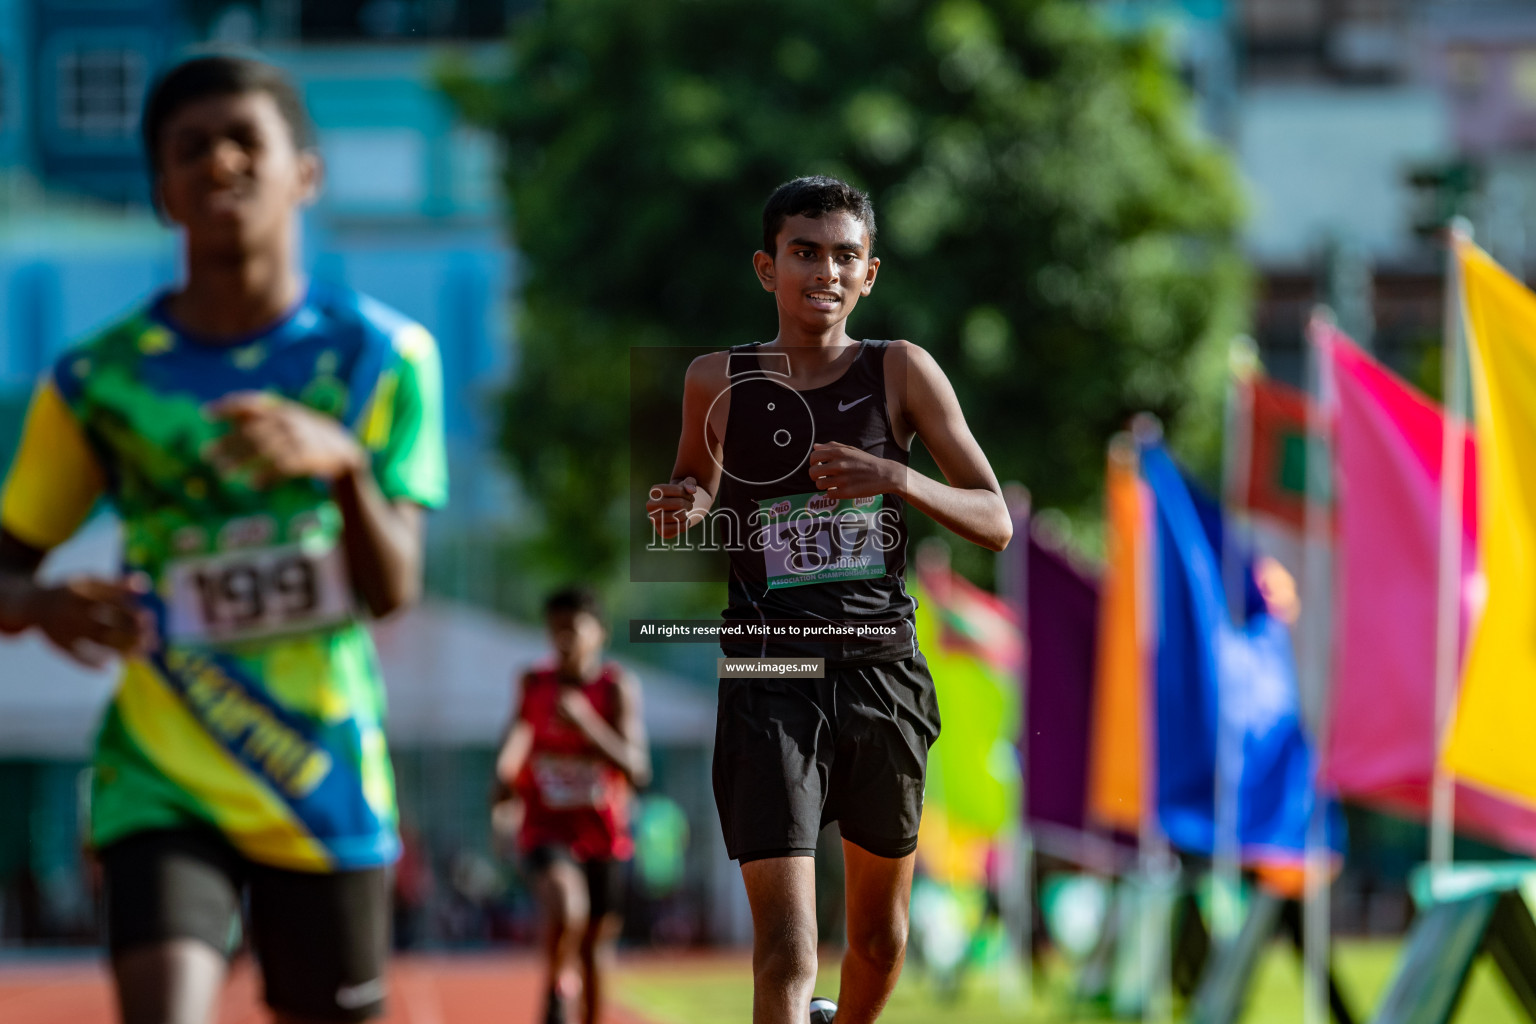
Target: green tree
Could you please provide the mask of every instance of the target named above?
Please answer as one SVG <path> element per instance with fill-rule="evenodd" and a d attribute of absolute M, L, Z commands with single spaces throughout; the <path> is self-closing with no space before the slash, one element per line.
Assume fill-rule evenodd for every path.
<path fill-rule="evenodd" d="M 1246 321 L 1247 281 L 1234 238 L 1240 211 L 1236 178 L 1222 150 L 1199 135 L 1186 94 L 1157 38 L 1115 35 L 1079 0 L 777 0 L 554 0 L 515 27 L 507 71 L 493 78 L 449 70 L 443 82 L 461 110 L 502 139 L 512 236 L 524 262 L 518 378 L 506 398 L 501 441 L 544 518 L 546 549 L 562 572 L 602 573 L 617 568 L 627 527 L 643 500 L 628 480 L 629 352 L 636 345 L 721 346 L 772 337 L 775 313 L 750 272 L 749 254 L 760 245 L 760 205 L 777 183 L 809 172 L 841 175 L 871 192 L 879 219 L 880 280 L 849 326 L 856 337 L 905 337 L 929 349 L 947 370 L 1000 478 L 1024 481 L 1040 505 L 1087 511 L 1098 497 L 1107 438 L 1138 410 L 1157 412 L 1197 462 L 1213 465 L 1225 341 Z"/>

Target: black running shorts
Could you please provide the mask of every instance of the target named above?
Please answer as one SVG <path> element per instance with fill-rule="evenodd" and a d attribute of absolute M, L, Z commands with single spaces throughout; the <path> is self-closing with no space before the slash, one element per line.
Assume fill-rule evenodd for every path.
<path fill-rule="evenodd" d="M 557 862 L 571 863 L 584 876 L 589 900 L 589 922 L 595 922 L 606 916 L 622 913 L 624 893 L 624 862 L 611 859 L 577 861 L 568 847 L 546 844 L 532 849 L 524 858 L 525 869 L 531 874 L 541 874 Z"/>
<path fill-rule="evenodd" d="M 813 856 L 820 828 L 836 820 L 843 838 L 878 856 L 900 858 L 915 850 L 921 813 L 928 751 L 941 729 L 934 683 L 921 653 L 915 658 L 859 667 L 828 667 L 823 679 L 720 678 L 713 770 L 714 791 L 728 854 L 742 862 L 778 856 Z"/>
<path fill-rule="evenodd" d="M 390 908 L 389 869 L 383 868 L 324 873 L 281 870 L 248 861 L 212 829 L 191 828 L 142 832 L 109 845 L 102 852 L 106 886 L 108 942 L 114 956 L 142 944 L 185 938 L 203 941 L 228 957 L 238 945 L 243 892 L 248 894 L 250 938 L 264 978 L 266 1002 L 276 1011 L 315 1020 L 360 1021 L 382 1015 L 385 991 L 384 968 L 388 953 Z"/>

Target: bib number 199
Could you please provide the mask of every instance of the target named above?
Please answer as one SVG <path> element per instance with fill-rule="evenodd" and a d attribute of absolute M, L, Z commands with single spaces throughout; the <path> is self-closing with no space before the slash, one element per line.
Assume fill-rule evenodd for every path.
<path fill-rule="evenodd" d="M 341 552 L 334 544 L 319 548 L 298 544 L 279 547 L 251 549 L 180 561 L 170 566 L 171 593 L 168 628 L 172 640 L 216 642 L 326 626 L 345 620 L 351 613 L 350 589 Z"/>
<path fill-rule="evenodd" d="M 237 563 L 222 567 L 205 567 L 192 574 L 197 587 L 203 619 L 211 631 L 248 628 L 266 620 L 270 614 L 283 621 L 301 620 L 314 612 L 319 605 L 319 590 L 314 566 L 305 555 L 295 553 L 275 562 L 269 567 L 256 563 Z"/>

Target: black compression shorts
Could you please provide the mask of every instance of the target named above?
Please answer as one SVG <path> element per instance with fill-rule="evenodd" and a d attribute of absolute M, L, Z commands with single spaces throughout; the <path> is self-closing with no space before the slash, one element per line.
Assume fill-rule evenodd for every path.
<path fill-rule="evenodd" d="M 114 956 L 139 945 L 186 938 L 203 941 L 228 957 L 238 947 L 243 892 L 249 895 L 249 934 L 262 971 L 267 1005 L 290 1015 L 317 1020 L 360 1021 L 381 1015 L 384 1007 L 384 968 L 388 953 L 390 905 L 389 871 L 385 868 L 319 873 L 283 870 L 250 862 L 210 828 L 188 828 L 138 833 L 104 847 L 101 856 L 105 871 L 109 946 Z"/>
<path fill-rule="evenodd" d="M 558 861 L 572 864 L 581 872 L 585 879 L 589 901 L 589 922 L 596 922 L 611 914 L 620 914 L 623 908 L 624 886 L 624 862 L 611 859 L 577 861 L 568 847 L 546 844 L 535 848 L 525 855 L 524 864 L 530 874 L 541 874 Z"/>

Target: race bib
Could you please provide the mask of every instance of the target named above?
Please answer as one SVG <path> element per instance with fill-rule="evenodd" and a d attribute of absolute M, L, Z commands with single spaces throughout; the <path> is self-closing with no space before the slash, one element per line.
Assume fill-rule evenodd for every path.
<path fill-rule="evenodd" d="M 880 513 L 884 495 L 841 500 L 819 492 L 759 501 L 759 515 L 763 522 L 763 548 L 767 586 L 773 589 L 837 581 L 879 578 L 885 574 L 886 531 L 881 529 Z"/>
<path fill-rule="evenodd" d="M 166 568 L 171 590 L 167 611 L 167 631 L 169 640 L 187 643 L 223 643 L 288 632 L 305 631 L 339 624 L 353 617 L 352 593 L 342 551 L 334 541 L 317 538 L 289 545 L 247 549 L 175 560 Z"/>
<path fill-rule="evenodd" d="M 551 809 L 589 808 L 599 806 L 603 793 L 602 764 L 591 759 L 571 756 L 543 755 L 535 758 L 532 764 L 533 777 L 543 803 Z"/>

